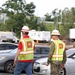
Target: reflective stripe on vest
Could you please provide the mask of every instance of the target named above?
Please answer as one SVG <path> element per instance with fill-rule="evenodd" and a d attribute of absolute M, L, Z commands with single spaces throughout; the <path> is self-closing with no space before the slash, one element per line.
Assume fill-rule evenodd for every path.
<path fill-rule="evenodd" d="M 53 53 L 52 59 L 53 61 L 57 60 L 62 61 L 63 59 L 63 53 L 65 49 L 65 44 L 60 40 L 55 40 L 53 41 L 55 45 L 54 55 Z"/>
<path fill-rule="evenodd" d="M 27 52 L 22 52 L 19 54 L 29 54 L 35 52 L 33 51 L 27 51 L 29 52 L 25 51 Z"/>
<path fill-rule="evenodd" d="M 32 60 L 34 56 L 33 52 L 34 53 L 33 47 L 34 49 L 34 41 L 30 38 L 25 38 L 24 40 L 24 38 L 19 41 L 21 41 L 23 46 L 22 51 L 21 50 L 19 57 L 18 55 L 18 60 Z"/>

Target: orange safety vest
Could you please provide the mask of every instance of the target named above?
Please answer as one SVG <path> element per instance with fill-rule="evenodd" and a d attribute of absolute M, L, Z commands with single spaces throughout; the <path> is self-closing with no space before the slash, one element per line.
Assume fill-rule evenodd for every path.
<path fill-rule="evenodd" d="M 55 48 L 54 53 L 51 60 L 54 61 L 58 61 L 56 60 L 61 61 L 63 60 L 63 53 L 65 49 L 65 43 L 60 40 L 55 40 L 53 41 L 55 45 Z"/>
<path fill-rule="evenodd" d="M 30 38 L 23 38 L 19 41 L 22 42 L 23 47 L 21 52 L 20 53 L 19 57 L 18 55 L 18 60 L 32 60 L 34 57 L 34 41 Z"/>

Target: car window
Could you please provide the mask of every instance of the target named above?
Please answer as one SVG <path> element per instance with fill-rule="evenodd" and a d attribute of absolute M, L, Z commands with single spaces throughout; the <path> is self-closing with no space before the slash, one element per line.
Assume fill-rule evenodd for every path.
<path fill-rule="evenodd" d="M 0 50 L 4 50 L 13 49 L 17 48 L 17 45 L 11 44 L 0 44 Z"/>
<path fill-rule="evenodd" d="M 48 54 L 50 50 L 50 48 L 48 47 L 36 47 L 35 50 L 35 52 L 33 53 L 38 54 Z"/>
<path fill-rule="evenodd" d="M 41 48 L 37 47 L 36 46 L 34 54 L 35 53 L 36 54 L 40 54 L 40 49 Z"/>
<path fill-rule="evenodd" d="M 13 49 L 17 48 L 17 45 L 7 44 L 6 45 L 6 49 Z"/>
<path fill-rule="evenodd" d="M 4 50 L 5 49 L 3 44 L 0 44 L 0 50 Z"/>
<path fill-rule="evenodd" d="M 48 54 L 50 50 L 50 48 L 44 48 L 46 47 L 42 48 L 41 49 L 41 53 L 44 54 Z"/>

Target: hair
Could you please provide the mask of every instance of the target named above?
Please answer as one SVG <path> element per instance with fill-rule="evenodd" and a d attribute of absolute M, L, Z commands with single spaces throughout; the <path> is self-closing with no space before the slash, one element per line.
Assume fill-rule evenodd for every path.
<path fill-rule="evenodd" d="M 30 34 L 28 33 L 30 32 L 25 32 L 26 35 Z"/>
<path fill-rule="evenodd" d="M 23 32 L 23 31 L 21 32 L 25 35 L 28 35 L 30 33 L 28 32 Z"/>

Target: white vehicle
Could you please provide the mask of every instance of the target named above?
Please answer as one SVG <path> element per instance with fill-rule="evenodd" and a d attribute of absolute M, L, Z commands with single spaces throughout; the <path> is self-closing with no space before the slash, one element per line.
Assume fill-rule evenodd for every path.
<path fill-rule="evenodd" d="M 29 35 L 33 40 L 46 41 L 50 41 L 51 38 L 50 31 L 41 31 L 31 30 L 30 32 L 29 30 Z M 23 36 L 22 35 L 22 31 L 21 34 L 21 39 Z"/>
<path fill-rule="evenodd" d="M 71 28 L 73 29 L 69 29 L 69 38 L 71 41 L 75 41 L 75 34 L 74 36 L 75 32 L 75 28 Z"/>
<path fill-rule="evenodd" d="M 60 72 L 61 74 L 59 75 L 75 75 L 75 48 L 72 48 L 66 51 L 67 57 L 67 61 L 63 69 L 60 70 Z M 34 63 L 33 68 L 33 70 L 34 74 L 38 74 L 39 75 L 39 74 L 44 75 L 50 75 L 51 69 L 50 71 L 50 66 L 51 65 L 47 66 L 46 67 L 47 61 L 48 58 L 46 57 L 44 58 L 37 59 Z"/>
<path fill-rule="evenodd" d="M 50 37 L 51 39 L 50 35 L 50 31 L 38 31 L 32 30 L 30 31 L 29 32 L 29 36 L 34 40 L 46 41 L 50 41 Z"/>
<path fill-rule="evenodd" d="M 1 31 L 0 32 L 0 41 L 4 41 L 11 40 L 13 42 L 17 43 L 19 39 L 17 38 L 15 33 L 14 32 L 10 32 L 6 31 L 7 32 Z"/>

